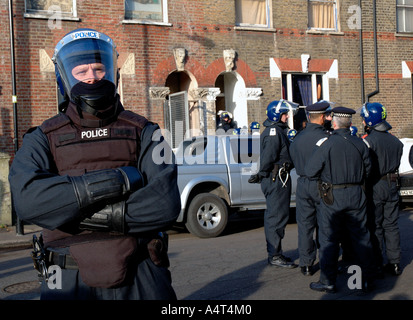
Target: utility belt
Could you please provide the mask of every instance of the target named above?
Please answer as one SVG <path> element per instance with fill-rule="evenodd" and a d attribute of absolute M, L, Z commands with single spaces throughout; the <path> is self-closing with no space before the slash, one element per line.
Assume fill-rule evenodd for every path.
<path fill-rule="evenodd" d="M 282 165 L 276 164 L 275 164 L 273 169 L 271 173 L 273 183 L 274 182 L 278 179 L 277 178 L 281 181 L 282 185 L 282 187 L 286 187 L 287 185 L 288 180 L 290 177 L 291 165 L 292 164 L 288 162 L 284 162 Z"/>
<path fill-rule="evenodd" d="M 388 173 L 384 175 L 379 179 L 382 180 L 388 181 L 389 185 L 390 185 L 391 182 L 396 182 L 399 187 L 400 183 L 400 178 L 398 173 L 397 172 L 395 173 Z"/>
<path fill-rule="evenodd" d="M 398 174 L 396 173 L 388 173 L 384 175 L 383 175 L 380 180 L 387 180 L 392 182 L 396 182 L 398 178 Z"/>
<path fill-rule="evenodd" d="M 69 254 L 65 254 L 57 252 L 52 251 L 48 251 L 49 255 L 48 256 L 48 265 L 57 265 L 62 269 L 78 270 L 78 266 L 76 262 L 73 257 Z"/>
<path fill-rule="evenodd" d="M 362 184 L 356 183 L 352 183 L 348 184 L 340 184 L 332 185 L 332 188 L 335 189 L 341 189 L 355 186 L 359 186 Z"/>
<path fill-rule="evenodd" d="M 324 182 L 320 180 L 318 180 L 318 186 L 319 194 L 323 201 L 326 205 L 332 205 L 334 202 L 334 198 L 332 190 L 337 189 L 342 189 L 350 187 L 358 186 L 362 186 L 362 184 L 358 183 L 335 184 Z"/>
<path fill-rule="evenodd" d="M 169 267 L 169 259 L 167 254 L 168 248 L 168 235 L 160 231 L 156 236 L 149 238 L 137 238 L 129 237 L 109 239 L 102 239 L 103 241 L 94 242 L 92 246 L 86 246 L 92 242 L 79 243 L 69 247 L 70 254 L 66 253 L 58 252 L 58 248 L 44 248 L 42 233 L 39 238 L 33 234 L 33 250 L 31 254 L 35 268 L 38 272 L 39 281 L 48 281 L 49 277 L 48 268 L 53 265 L 58 265 L 61 269 L 74 270 L 79 270 L 82 279 L 89 287 L 97 287 L 110 288 L 118 286 L 124 282 L 129 265 L 137 264 L 149 257 L 156 266 L 163 267 Z M 119 253 L 111 254 L 110 246 L 119 246 Z M 97 255 L 93 252 L 89 251 L 91 249 L 99 252 Z M 111 245 L 110 241 L 115 241 Z M 131 245 L 133 242 L 135 246 Z"/>

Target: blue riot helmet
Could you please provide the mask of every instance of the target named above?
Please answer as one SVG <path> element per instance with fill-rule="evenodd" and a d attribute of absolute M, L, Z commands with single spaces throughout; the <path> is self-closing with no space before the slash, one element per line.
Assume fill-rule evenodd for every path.
<path fill-rule="evenodd" d="M 232 130 L 232 134 L 235 135 L 240 135 L 241 133 L 241 128 L 235 128 Z"/>
<path fill-rule="evenodd" d="M 255 121 L 253 121 L 252 123 L 251 121 L 250 128 L 251 132 L 253 130 L 259 130 L 260 128 L 260 123 L 259 123 Z"/>
<path fill-rule="evenodd" d="M 290 142 L 294 141 L 293 140 L 297 134 L 297 130 L 293 129 L 289 129 L 287 133 L 287 136 Z"/>
<path fill-rule="evenodd" d="M 225 111 L 221 113 L 220 118 L 221 119 L 228 119 L 226 120 L 230 119 L 230 116 L 228 112 L 226 111 Z"/>
<path fill-rule="evenodd" d="M 368 128 L 372 128 L 378 131 L 387 131 L 391 129 L 391 125 L 386 121 L 387 116 L 387 112 L 385 108 L 382 104 L 378 103 L 371 103 L 367 102 L 362 106 L 361 111 L 361 116 L 365 123 Z"/>
<path fill-rule="evenodd" d="M 356 129 L 358 128 L 354 126 L 350 126 L 350 132 L 352 136 L 357 136 L 358 129 Z"/>
<path fill-rule="evenodd" d="M 79 106 L 82 110 L 93 114 L 97 114 L 96 110 L 106 109 L 115 102 L 117 94 L 118 77 L 117 60 L 118 54 L 115 46 L 111 38 L 104 34 L 92 29 L 76 29 L 63 37 L 56 46 L 52 60 L 55 64 L 56 79 L 61 93 L 66 96 L 74 103 Z"/>
<path fill-rule="evenodd" d="M 282 114 L 287 113 L 291 111 L 295 114 L 299 105 L 295 103 L 283 99 L 279 100 L 271 101 L 267 107 L 267 112 L 266 110 L 268 120 L 272 121 L 273 122 L 279 122 Z"/>

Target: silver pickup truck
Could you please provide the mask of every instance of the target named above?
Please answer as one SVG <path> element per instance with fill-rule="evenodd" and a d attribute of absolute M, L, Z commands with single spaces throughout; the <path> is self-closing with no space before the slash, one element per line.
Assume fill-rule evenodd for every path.
<path fill-rule="evenodd" d="M 184 223 L 189 232 L 199 237 L 205 238 L 218 236 L 223 232 L 227 224 L 229 214 L 241 210 L 254 210 L 266 208 L 265 198 L 261 190 L 260 184 L 247 183 L 250 176 L 258 171 L 260 148 L 259 135 L 216 135 L 214 136 L 201 136 L 183 141 L 175 151 L 176 160 L 178 164 L 178 185 L 181 196 L 181 212 L 177 220 L 178 223 Z M 295 207 L 295 194 L 297 177 L 294 168 L 289 175 L 292 180 L 292 193 L 290 206 Z"/>

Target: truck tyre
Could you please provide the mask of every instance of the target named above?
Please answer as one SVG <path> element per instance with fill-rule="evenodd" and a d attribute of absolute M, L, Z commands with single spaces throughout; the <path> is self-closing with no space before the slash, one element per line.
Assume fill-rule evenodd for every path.
<path fill-rule="evenodd" d="M 186 227 L 190 233 L 201 238 L 207 238 L 216 237 L 224 231 L 228 221 L 228 210 L 224 201 L 219 197 L 210 193 L 203 193 L 195 196 L 192 200 L 188 208 L 187 216 Z"/>

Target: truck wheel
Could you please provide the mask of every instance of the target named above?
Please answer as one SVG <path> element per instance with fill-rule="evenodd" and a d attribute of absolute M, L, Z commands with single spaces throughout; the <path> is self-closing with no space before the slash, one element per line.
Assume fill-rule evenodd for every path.
<path fill-rule="evenodd" d="M 207 193 L 203 193 L 194 197 L 190 204 L 188 209 L 186 227 L 189 231 L 191 233 L 201 238 L 205 238 L 216 237 L 222 233 L 227 225 L 228 217 L 228 210 L 224 201 L 219 197 L 213 194 Z"/>

